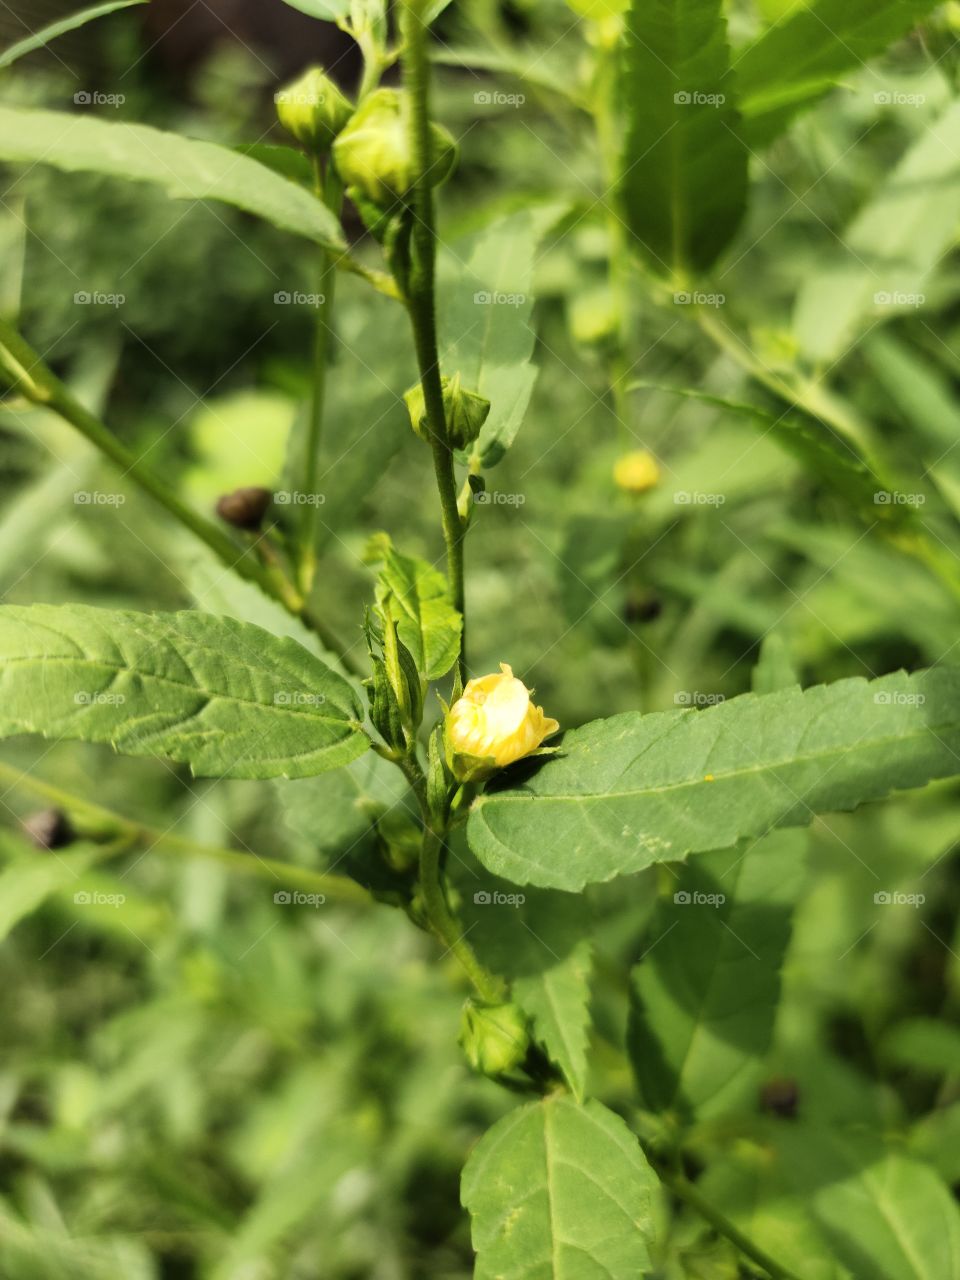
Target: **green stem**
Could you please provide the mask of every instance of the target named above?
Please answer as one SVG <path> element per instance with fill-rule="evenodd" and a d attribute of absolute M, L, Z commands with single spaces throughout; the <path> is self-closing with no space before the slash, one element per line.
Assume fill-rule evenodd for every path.
<path fill-rule="evenodd" d="M 687 1203 L 719 1233 L 727 1239 L 747 1258 L 762 1268 L 772 1280 L 797 1280 L 796 1276 L 777 1262 L 751 1240 L 717 1209 L 706 1200 L 695 1186 L 682 1175 L 660 1167 L 657 1171 L 662 1181 L 676 1195 Z"/>
<path fill-rule="evenodd" d="M 277 566 L 262 564 L 235 543 L 222 529 L 181 501 L 177 493 L 147 467 L 102 423 L 80 403 L 12 326 L 0 317 L 0 364 L 10 384 L 33 404 L 50 409 L 72 425 L 92 444 L 201 541 L 211 549 L 226 566 L 257 586 L 316 633 L 326 647 L 339 658 L 345 668 L 355 674 L 363 674 L 363 669 L 348 653 L 338 638 L 309 608 L 304 598 Z"/>
<path fill-rule="evenodd" d="M 319 251 L 318 291 L 322 299 L 315 318 L 312 364 L 312 390 L 303 469 L 303 489 L 307 498 L 302 513 L 297 560 L 298 585 L 302 594 L 307 597 L 313 585 L 317 565 L 316 548 L 319 508 L 315 501 L 320 467 L 320 454 L 326 394 L 326 375 L 331 343 L 336 270 L 329 253 L 323 247 Z M 342 200 L 342 187 L 333 165 L 329 164 L 324 178 L 319 157 L 313 156 L 315 193 L 339 217 Z"/>
<path fill-rule="evenodd" d="M 209 858 L 242 873 L 257 876 L 288 888 L 319 894 L 338 901 L 367 905 L 373 903 L 370 895 L 356 882 L 346 877 L 318 872 L 279 860 L 228 848 L 206 845 L 140 824 L 0 762 L 0 781 L 11 787 L 22 787 L 75 817 L 86 832 L 99 838 L 120 838 L 127 842 L 115 851 L 123 852 L 133 843 L 159 848 L 179 856 Z"/>
<path fill-rule="evenodd" d="M 412 263 L 406 301 L 412 327 L 439 496 L 452 601 L 465 620 L 458 668 L 463 680 L 467 679 L 464 574 L 464 550 L 465 526 L 459 514 L 453 452 L 447 437 L 437 338 L 435 291 L 436 238 L 433 200 L 429 171 L 432 161 L 429 107 L 429 63 L 427 53 L 427 30 L 412 0 L 401 3 L 401 29 L 404 43 L 403 76 L 410 100 L 410 142 L 416 179 L 413 188 Z"/>
<path fill-rule="evenodd" d="M 460 923 L 450 911 L 442 885 L 440 864 L 444 845 L 444 836 L 428 824 L 424 827 L 420 863 L 420 890 L 429 925 L 438 939 L 463 967 L 481 999 L 491 1003 L 502 1002 L 508 993 L 505 982 L 485 968 L 468 942 Z"/>

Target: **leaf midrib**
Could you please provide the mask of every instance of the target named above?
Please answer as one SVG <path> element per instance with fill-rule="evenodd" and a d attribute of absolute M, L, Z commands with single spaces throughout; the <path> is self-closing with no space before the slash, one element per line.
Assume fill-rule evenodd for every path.
<path fill-rule="evenodd" d="M 648 786 L 629 790 L 594 792 L 574 794 L 562 793 L 509 792 L 480 796 L 474 808 L 478 811 L 490 804 L 500 804 L 509 802 L 552 801 L 570 801 L 577 802 L 659 795 L 692 787 L 713 786 L 720 781 L 731 780 L 765 772 L 774 772 L 778 769 L 860 752 L 864 753 L 917 739 L 936 737 L 939 732 L 954 732 L 960 730 L 960 719 L 940 725 L 928 725 L 921 730 L 880 738 L 872 738 L 867 745 L 852 744 L 815 752 L 794 755 L 777 761 L 715 773 L 711 783 L 701 777 L 655 787 Z"/>
<path fill-rule="evenodd" d="M 218 700 L 252 706 L 284 716 L 299 716 L 312 721 L 335 721 L 353 730 L 357 724 L 344 714 L 333 715 L 322 712 L 312 712 L 266 702 L 229 693 L 223 693 L 207 690 L 198 685 L 178 680 L 172 677 L 139 670 L 131 666 L 90 658 L 77 658 L 65 655 L 37 657 L 24 655 L 1 658 L 0 666 L 8 666 L 17 663 L 30 663 L 45 665 L 58 662 L 76 666 L 105 667 L 118 673 L 125 672 L 143 679 L 173 686 L 207 698 L 209 703 Z"/>

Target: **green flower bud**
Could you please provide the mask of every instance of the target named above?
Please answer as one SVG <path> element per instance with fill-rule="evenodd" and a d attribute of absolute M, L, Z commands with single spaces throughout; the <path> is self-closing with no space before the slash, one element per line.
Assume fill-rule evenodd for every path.
<path fill-rule="evenodd" d="M 404 92 L 389 88 L 381 88 L 368 95 L 334 143 L 333 158 L 344 185 L 380 208 L 387 208 L 404 199 L 413 185 L 415 174 L 409 139 L 409 100 Z M 457 161 L 457 144 L 447 130 L 436 124 L 430 124 L 432 159 L 428 173 L 429 184 L 436 187 L 450 175 Z"/>
<path fill-rule="evenodd" d="M 455 448 L 465 448 L 476 439 L 490 411 L 491 405 L 489 400 L 475 392 L 463 389 L 458 372 L 452 378 L 442 377 L 441 381 L 448 442 Z M 423 439 L 429 442 L 429 432 L 427 427 L 425 401 L 421 384 L 418 383 L 403 395 L 414 431 Z"/>
<path fill-rule="evenodd" d="M 320 153 L 325 153 L 353 114 L 354 107 L 333 81 L 318 67 L 313 67 L 276 94 L 275 101 L 278 119 L 287 131 L 306 149 Z"/>
<path fill-rule="evenodd" d="M 464 1007 L 461 1020 L 460 1042 L 468 1061 L 473 1069 L 488 1076 L 502 1075 L 520 1065 L 526 1058 L 530 1043 L 525 1016 L 516 1004 L 484 1005 L 468 1000 Z"/>

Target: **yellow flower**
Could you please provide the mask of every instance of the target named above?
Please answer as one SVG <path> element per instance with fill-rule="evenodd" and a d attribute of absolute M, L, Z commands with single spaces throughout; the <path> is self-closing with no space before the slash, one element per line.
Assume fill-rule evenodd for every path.
<path fill-rule="evenodd" d="M 613 471 L 614 480 L 618 487 L 630 493 L 639 494 L 651 489 L 658 483 L 661 474 L 659 465 L 655 457 L 647 450 L 636 450 L 621 456 L 615 464 Z"/>
<path fill-rule="evenodd" d="M 558 731 L 560 723 L 544 715 L 542 708 L 532 705 L 530 692 L 522 682 L 514 676 L 510 665 L 501 663 L 501 672 L 470 680 L 448 714 L 446 729 L 448 752 L 455 775 L 462 780 L 476 779 L 492 771 L 492 767 L 501 768 L 533 752 L 545 739 Z"/>

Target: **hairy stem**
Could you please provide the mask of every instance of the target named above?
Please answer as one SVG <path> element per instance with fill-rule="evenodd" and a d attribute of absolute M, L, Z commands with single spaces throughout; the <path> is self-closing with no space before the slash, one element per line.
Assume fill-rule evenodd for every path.
<path fill-rule="evenodd" d="M 436 239 L 433 200 L 429 171 L 433 160 L 430 140 L 428 33 L 414 0 L 404 0 L 401 6 L 401 29 L 404 43 L 403 78 L 410 100 L 410 142 L 416 176 L 413 191 L 412 263 L 406 301 L 412 327 L 441 510 L 443 532 L 446 548 L 448 577 L 454 605 L 465 618 L 459 661 L 461 679 L 466 680 L 466 627 L 464 577 L 464 541 L 466 529 L 458 509 L 453 451 L 447 437 L 437 339 L 435 285 Z"/>
<path fill-rule="evenodd" d="M 95 835 L 99 839 L 120 839 L 125 842 L 114 851 L 122 852 L 132 844 L 161 849 L 178 856 L 210 858 L 236 871 L 273 882 L 274 886 L 319 894 L 338 901 L 367 905 L 373 901 L 365 889 L 347 877 L 323 873 L 253 853 L 223 847 L 209 846 L 135 822 L 0 762 L 0 782 L 11 788 L 22 787 L 68 813 L 76 819 L 81 834 Z"/>
<path fill-rule="evenodd" d="M 0 319 L 0 367 L 8 382 L 30 402 L 53 411 L 77 429 L 83 436 L 194 535 L 214 552 L 225 565 L 246 580 L 254 583 L 317 634 L 323 644 L 354 674 L 362 674 L 362 668 L 332 631 L 309 607 L 303 596 L 276 565 L 263 564 L 237 545 L 220 527 L 185 504 L 176 492 L 140 461 L 103 423 L 80 403 L 26 342 L 5 320 Z"/>

